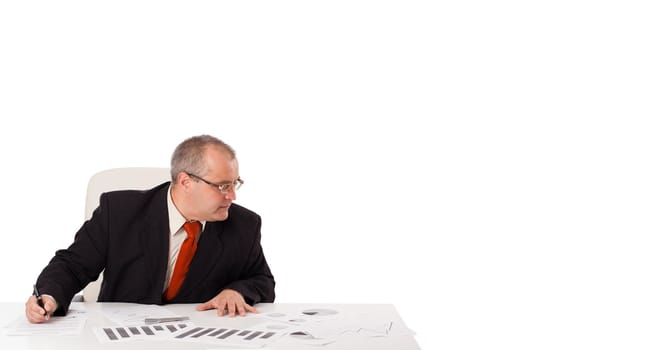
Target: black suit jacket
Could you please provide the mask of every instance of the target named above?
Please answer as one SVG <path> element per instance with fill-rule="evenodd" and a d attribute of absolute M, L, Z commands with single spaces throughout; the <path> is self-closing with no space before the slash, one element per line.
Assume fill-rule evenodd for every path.
<path fill-rule="evenodd" d="M 64 316 L 74 295 L 83 289 L 88 283 L 97 279 L 101 271 L 104 270 L 103 281 L 98 298 L 99 302 L 128 302 L 148 304 L 162 304 L 163 287 L 168 263 L 169 233 L 167 194 L 169 183 L 165 183 L 146 191 L 117 191 L 104 193 L 100 198 L 100 205 L 77 233 L 74 241 L 67 249 L 59 250 L 40 274 L 37 283 L 41 294 L 50 294 L 57 300 L 59 307 L 55 314 Z M 207 222 L 198 242 L 198 247 L 184 281 L 172 303 L 201 303 L 209 300 L 226 288 L 234 289 L 243 295 L 247 303 L 273 302 L 275 282 L 261 247 L 260 216 L 241 206 L 234 204 L 230 207 L 227 221 Z"/>

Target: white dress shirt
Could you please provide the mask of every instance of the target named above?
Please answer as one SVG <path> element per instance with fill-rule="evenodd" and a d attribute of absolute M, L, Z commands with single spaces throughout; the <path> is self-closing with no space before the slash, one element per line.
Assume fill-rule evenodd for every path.
<path fill-rule="evenodd" d="M 184 230 L 183 225 L 187 220 L 182 215 L 173 203 L 171 195 L 171 185 L 169 188 L 167 195 L 168 216 L 169 222 L 169 257 L 167 270 L 164 285 L 164 292 L 168 288 L 181 246 L 187 235 L 186 231 Z M 202 225 L 202 231 L 206 221 L 200 221 Z M 201 233 L 197 237 L 198 242 Z"/>

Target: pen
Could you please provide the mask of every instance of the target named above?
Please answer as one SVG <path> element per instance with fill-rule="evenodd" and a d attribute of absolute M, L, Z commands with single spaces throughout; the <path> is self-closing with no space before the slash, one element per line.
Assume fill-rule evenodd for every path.
<path fill-rule="evenodd" d="M 152 318 L 147 318 L 143 321 L 147 324 L 159 323 L 166 322 L 175 322 L 189 320 L 189 316 L 180 316 L 178 317 L 172 317 Z"/>
<path fill-rule="evenodd" d="M 44 316 L 48 319 L 48 315 L 46 309 L 45 309 L 41 294 L 39 292 L 35 284 L 33 286 L 33 294 L 37 299 L 38 305 L 45 310 L 45 312 Z"/>

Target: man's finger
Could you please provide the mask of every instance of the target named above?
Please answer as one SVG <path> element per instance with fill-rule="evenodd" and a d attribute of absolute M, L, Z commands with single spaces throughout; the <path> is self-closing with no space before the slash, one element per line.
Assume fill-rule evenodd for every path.
<path fill-rule="evenodd" d="M 245 309 L 250 312 L 257 313 L 259 313 L 259 311 L 254 307 L 245 303 Z"/>
<path fill-rule="evenodd" d="M 235 316 L 236 310 L 236 306 L 234 301 L 229 301 L 227 306 L 228 310 L 228 313 L 230 317 L 231 317 Z"/>
<path fill-rule="evenodd" d="M 218 301 L 217 308 L 218 310 L 217 315 L 219 316 L 223 316 L 226 309 L 226 307 L 223 301 Z"/>
<path fill-rule="evenodd" d="M 199 311 L 203 311 L 207 310 L 212 309 L 214 308 L 212 300 L 207 302 L 203 303 L 197 306 L 196 310 Z"/>
<path fill-rule="evenodd" d="M 47 297 L 43 298 L 45 299 L 44 307 L 47 312 L 46 318 L 49 319 L 54 312 L 56 311 L 57 305 L 55 301 L 51 298 Z"/>
<path fill-rule="evenodd" d="M 35 306 L 30 304 L 27 310 L 27 317 L 30 322 L 35 323 L 41 323 L 47 321 L 47 320 L 44 315 L 44 311 L 41 307 L 36 304 Z"/>

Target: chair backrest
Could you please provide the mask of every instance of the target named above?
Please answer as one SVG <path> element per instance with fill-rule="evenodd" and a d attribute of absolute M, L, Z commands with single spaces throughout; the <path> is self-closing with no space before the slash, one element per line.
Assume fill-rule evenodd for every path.
<path fill-rule="evenodd" d="M 132 167 L 130 168 L 117 168 L 105 170 L 95 174 L 89 181 L 87 189 L 85 212 L 85 220 L 89 219 L 99 203 L 100 195 L 105 192 L 126 189 L 147 189 L 170 180 L 170 168 L 164 168 Z M 102 280 L 102 273 L 97 280 L 87 285 L 83 291 L 83 301 L 90 302 L 94 302 L 97 300 Z"/>

